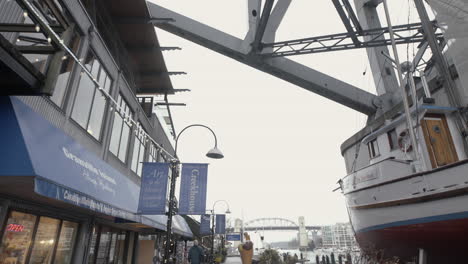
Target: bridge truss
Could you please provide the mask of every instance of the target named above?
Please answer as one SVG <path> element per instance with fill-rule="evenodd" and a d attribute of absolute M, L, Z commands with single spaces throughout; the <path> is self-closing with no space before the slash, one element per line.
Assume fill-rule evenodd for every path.
<path fill-rule="evenodd" d="M 299 231 L 299 225 L 295 222 L 291 220 L 283 218 L 260 218 L 256 219 L 250 220 L 244 223 L 243 231 Z M 306 230 L 311 231 L 316 231 L 321 230 L 321 226 L 306 226 Z M 231 232 L 235 229 L 231 228 L 226 231 Z"/>

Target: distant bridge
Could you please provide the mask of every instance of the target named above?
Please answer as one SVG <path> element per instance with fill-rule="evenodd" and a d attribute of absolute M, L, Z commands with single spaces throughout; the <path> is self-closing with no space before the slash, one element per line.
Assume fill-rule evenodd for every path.
<path fill-rule="evenodd" d="M 295 222 L 291 220 L 283 218 L 260 218 L 251 220 L 244 223 L 243 231 L 258 231 L 262 230 L 269 231 L 286 231 L 290 230 L 295 231 L 299 231 L 299 225 Z M 311 231 L 317 231 L 321 230 L 321 226 L 305 226 L 306 230 Z M 235 228 L 228 228 L 227 231 L 229 232 L 233 232 Z"/>

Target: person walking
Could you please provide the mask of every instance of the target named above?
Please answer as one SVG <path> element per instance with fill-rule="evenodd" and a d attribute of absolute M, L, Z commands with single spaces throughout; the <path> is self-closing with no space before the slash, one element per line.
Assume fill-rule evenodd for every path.
<path fill-rule="evenodd" d="M 201 264 L 204 256 L 204 253 L 201 247 L 199 246 L 198 245 L 198 241 L 196 240 L 194 240 L 194 244 L 189 251 L 188 258 L 189 263 L 194 264 Z"/>

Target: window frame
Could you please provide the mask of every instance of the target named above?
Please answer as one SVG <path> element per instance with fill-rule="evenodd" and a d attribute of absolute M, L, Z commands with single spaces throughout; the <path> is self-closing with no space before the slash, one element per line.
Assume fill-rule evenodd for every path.
<path fill-rule="evenodd" d="M 107 98 L 103 94 L 104 102 L 104 106 L 99 134 L 95 138 L 94 134 L 89 132 L 90 125 L 92 117 L 94 106 L 95 108 L 95 101 L 100 92 L 97 86 L 93 85 L 93 90 L 92 94 L 91 103 L 88 110 L 86 119 L 86 123 L 85 127 L 81 125 L 80 121 L 74 117 L 75 109 L 77 105 L 77 98 L 80 91 L 80 84 L 83 78 L 89 78 L 94 85 L 94 80 L 89 77 L 84 71 L 84 69 L 81 69 L 78 75 L 77 85 L 76 90 L 72 99 L 73 103 L 70 115 L 70 119 L 74 122 L 96 141 L 100 142 L 103 140 L 103 136 L 107 119 L 106 113 L 110 105 Z M 107 94 L 111 94 L 112 88 L 114 81 L 108 71 L 106 67 L 102 62 L 101 58 L 96 53 L 91 44 L 90 43 L 85 55 L 85 59 L 83 63 L 88 71 L 90 71 L 93 76 L 98 83 L 101 78 L 101 74 L 104 72 L 107 78 L 105 79 L 102 87 L 105 91 L 108 86 Z M 86 60 L 90 54 L 95 58 L 88 69 L 88 64 L 86 64 Z M 92 74 L 95 72 L 94 65 L 95 61 L 97 61 L 99 65 L 96 76 Z M 107 87 L 107 81 L 110 81 L 110 83 Z"/>
<path fill-rule="evenodd" d="M 373 159 L 380 156 L 380 150 L 378 145 L 378 141 L 376 137 L 375 139 L 371 140 L 367 145 L 368 145 L 369 156 L 372 160 Z"/>
<path fill-rule="evenodd" d="M 125 234 L 125 236 L 123 253 L 122 257 L 125 264 L 128 256 L 127 253 L 128 253 L 125 247 L 130 246 L 130 231 L 122 229 L 115 228 L 111 226 L 98 223 L 96 223 L 93 228 L 96 230 L 96 238 L 94 247 L 89 246 L 86 252 L 86 258 L 89 264 L 96 264 L 98 257 L 99 248 L 101 243 L 101 237 L 103 229 L 107 229 L 110 234 L 110 239 L 109 244 L 104 257 L 105 263 L 109 263 L 109 260 L 113 235 L 116 234 L 116 238 L 118 241 L 119 235 Z M 118 256 L 120 252 L 117 248 L 117 241 L 116 242 L 113 254 L 114 260 L 113 258 L 114 263 L 119 263 L 115 261 L 118 260 Z M 94 233 L 90 233 L 89 242 L 90 244 Z M 93 250 L 93 254 L 90 260 L 90 255 L 89 253 L 92 248 Z"/>
<path fill-rule="evenodd" d="M 141 168 L 142 164 L 139 163 L 144 162 L 145 162 L 145 156 L 147 139 L 145 139 L 145 133 L 139 132 L 139 130 L 135 128 L 134 132 L 133 139 L 132 158 L 130 166 L 130 169 L 141 178 Z M 135 153 L 135 147 L 138 146 L 138 151 L 137 153 L 135 169 L 132 167 L 134 167 Z M 141 147 L 145 148 L 144 149 L 143 153 L 143 157 L 140 162 L 140 159 Z M 138 123 L 137 127 L 139 127 L 143 132 L 144 130 L 141 125 L 141 123 Z"/>
<path fill-rule="evenodd" d="M 128 153 L 130 148 L 129 147 L 131 142 L 132 130 L 133 125 L 131 123 L 129 124 L 125 121 L 126 117 L 130 116 L 130 119 L 133 119 L 135 114 L 130 105 L 124 97 L 122 93 L 119 93 L 117 100 L 117 102 L 122 109 L 123 107 L 123 115 L 117 109 L 117 107 L 114 107 L 114 116 L 112 126 L 112 130 L 111 134 L 108 148 L 109 152 L 119 160 L 125 164 L 127 164 L 129 157 Z M 111 149 L 112 143 L 112 139 L 115 131 L 114 127 L 116 120 L 117 116 L 119 116 L 121 123 L 119 131 L 119 137 L 117 147 L 117 153 L 114 153 Z M 128 134 L 126 142 L 126 145 L 124 153 L 125 156 L 123 160 L 120 158 L 121 152 L 120 154 L 121 148 L 123 131 L 125 126 L 129 127 L 128 128 Z"/>
<path fill-rule="evenodd" d="M 399 148 L 398 145 L 398 135 L 395 128 L 393 128 L 387 132 L 387 135 L 389 143 L 390 151 L 391 151 L 395 150 Z M 393 132 L 395 137 L 395 140 L 394 141 L 391 135 Z"/>

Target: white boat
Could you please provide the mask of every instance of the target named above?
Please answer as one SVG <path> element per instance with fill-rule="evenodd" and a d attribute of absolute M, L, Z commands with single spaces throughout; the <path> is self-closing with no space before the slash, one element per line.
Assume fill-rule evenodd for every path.
<path fill-rule="evenodd" d="M 420 254 L 426 258 L 428 263 L 456 263 L 451 261 L 465 259 L 468 253 L 465 249 L 468 242 L 468 178 L 467 137 L 468 73 L 468 2 L 460 0 L 430 0 L 429 3 L 435 11 L 438 24 L 444 29 L 445 45 L 444 50 L 439 54 L 449 70 L 450 76 L 445 73 L 433 49 L 432 61 L 436 63 L 427 65 L 421 73 L 409 70 L 405 82 L 409 83 L 406 96 L 413 102 L 405 112 L 404 105 L 398 104 L 386 109 L 376 118 L 370 118 L 366 126 L 342 144 L 341 150 L 345 160 L 348 175 L 340 181 L 341 190 L 345 196 L 350 220 L 354 229 L 357 240 L 364 252 L 386 257 L 396 256 L 402 259 L 414 259 Z"/>

